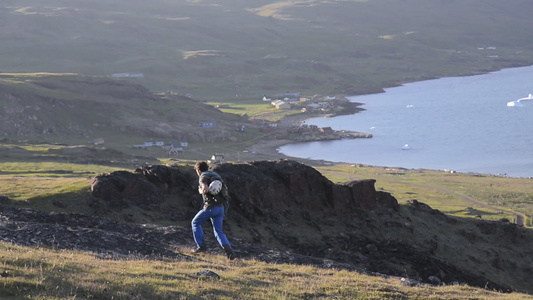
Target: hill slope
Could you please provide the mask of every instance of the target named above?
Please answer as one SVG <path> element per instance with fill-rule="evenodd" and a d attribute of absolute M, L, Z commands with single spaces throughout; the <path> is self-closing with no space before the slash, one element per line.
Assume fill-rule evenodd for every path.
<path fill-rule="evenodd" d="M 100 137 L 109 143 L 116 141 L 126 147 L 136 144 L 142 144 L 144 140 L 163 139 L 170 141 L 206 142 L 227 140 L 234 135 L 235 126 L 247 121 L 235 115 L 223 113 L 211 106 L 183 96 L 176 95 L 158 96 L 140 85 L 105 78 L 83 77 L 69 75 L 51 76 L 11 76 L 5 75 L 0 78 L 0 108 L 3 112 L 0 117 L 1 136 L 9 138 L 74 144 L 79 143 L 84 144 L 91 143 Z M 216 123 L 217 127 L 205 128 L 199 127 L 202 122 Z"/>
<path fill-rule="evenodd" d="M 411 278 L 425 283 L 450 285 L 456 282 L 502 291 L 519 291 L 531 294 L 531 230 L 507 222 L 457 218 L 446 215 L 414 199 L 408 205 L 399 205 L 389 193 L 374 190 L 374 180 L 355 181 L 343 184 L 334 184 L 313 168 L 291 161 L 260 161 L 244 164 L 223 164 L 217 166 L 217 171 L 225 177 L 231 189 L 231 211 L 225 223 L 225 230 L 240 257 L 279 263 L 305 264 L 328 268 L 355 270 Z M 152 166 L 138 169 L 135 173 L 120 171 L 98 176 L 92 181 L 90 202 L 97 217 L 60 213 L 45 213 L 0 207 L 0 218 L 10 221 L 1 223 L 4 241 L 30 246 L 42 245 L 57 248 L 91 251 L 112 256 L 142 255 L 148 257 L 164 256 L 179 259 L 191 259 L 186 255 L 174 251 L 193 247 L 188 225 L 198 208 L 197 179 L 192 166 Z M 217 253 L 217 241 L 209 234 L 205 237 L 211 253 Z M 14 206 L 24 205 L 4 198 L 1 202 Z M 67 208 L 74 204 L 64 200 L 62 207 Z M 33 230 L 39 230 L 39 236 L 27 234 Z M 155 225 L 154 219 L 159 223 L 173 224 L 169 226 Z M 146 224 L 136 226 L 133 222 Z"/>
<path fill-rule="evenodd" d="M 533 64 L 533 34 L 530 30 L 533 21 L 528 14 L 529 2 L 524 0 L 446 1 L 405 0 L 285 1 L 262 0 L 253 2 L 240 0 L 208 1 L 169 1 L 161 0 L 146 2 L 120 0 L 102 4 L 89 1 L 66 2 L 58 0 L 47 1 L 46 5 L 37 0 L 6 0 L 0 7 L 1 48 L 0 67 L 1 72 L 68 72 L 86 75 L 107 75 L 126 72 L 140 72 L 145 76 L 138 81 L 154 91 L 172 90 L 201 99 L 256 99 L 264 94 L 288 92 L 360 94 L 379 91 L 384 87 L 405 82 L 445 76 L 474 74 L 509 67 Z"/>

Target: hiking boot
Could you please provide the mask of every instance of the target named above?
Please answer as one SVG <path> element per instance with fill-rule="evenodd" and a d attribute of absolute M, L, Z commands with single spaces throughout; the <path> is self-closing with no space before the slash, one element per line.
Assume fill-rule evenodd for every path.
<path fill-rule="evenodd" d="M 193 253 L 198 253 L 205 252 L 207 251 L 207 247 L 205 246 L 198 246 L 197 248 L 193 250 Z"/>
<path fill-rule="evenodd" d="M 228 259 L 233 260 L 236 258 L 236 255 L 232 249 L 229 245 L 224 245 L 223 248 L 225 252 Z"/>

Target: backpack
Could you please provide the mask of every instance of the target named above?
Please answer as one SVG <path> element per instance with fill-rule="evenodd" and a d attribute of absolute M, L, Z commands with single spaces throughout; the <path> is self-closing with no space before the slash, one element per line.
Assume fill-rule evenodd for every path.
<path fill-rule="evenodd" d="M 220 176 L 217 173 L 209 171 L 203 171 L 200 177 L 200 181 L 207 176 L 208 180 L 210 186 L 214 181 L 218 181 L 222 183 L 222 185 L 219 192 L 214 194 L 210 193 L 206 194 L 207 198 L 215 203 L 220 204 L 220 203 L 224 205 L 224 210 L 226 215 L 229 208 L 229 202 L 230 198 L 229 193 L 227 186 Z"/>

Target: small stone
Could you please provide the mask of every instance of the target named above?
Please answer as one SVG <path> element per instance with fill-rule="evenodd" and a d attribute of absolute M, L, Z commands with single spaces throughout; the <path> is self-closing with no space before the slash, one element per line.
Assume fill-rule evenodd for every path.
<path fill-rule="evenodd" d="M 212 271 L 208 270 L 204 270 L 196 273 L 196 276 L 201 277 L 208 277 L 213 278 L 219 280 L 220 278 L 220 276 L 216 273 Z"/>

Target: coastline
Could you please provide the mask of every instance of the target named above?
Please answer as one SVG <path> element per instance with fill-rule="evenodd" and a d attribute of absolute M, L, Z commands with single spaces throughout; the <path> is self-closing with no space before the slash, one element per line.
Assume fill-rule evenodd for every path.
<path fill-rule="evenodd" d="M 378 153 L 379 150 L 368 152 L 368 157 L 373 157 L 373 159 L 364 160 L 362 154 L 358 155 L 360 159 L 357 157 L 347 157 L 349 154 L 342 156 L 336 154 L 337 149 L 337 145 L 345 145 L 340 143 L 330 144 L 329 149 L 326 145 L 322 146 L 322 143 L 304 144 L 298 143 L 301 141 L 290 141 L 283 144 L 282 145 L 293 144 L 294 146 L 287 147 L 287 155 L 280 153 L 278 153 L 276 149 L 264 149 L 263 151 L 272 153 L 279 157 L 288 157 L 293 155 L 306 158 L 311 161 L 310 157 L 317 159 L 323 159 L 327 161 L 333 161 L 337 163 L 350 161 L 351 162 L 366 162 L 365 165 L 381 166 L 385 167 L 389 166 L 423 169 L 429 169 L 441 171 L 445 171 L 477 174 L 482 175 L 503 177 L 524 178 L 532 178 L 530 171 L 527 167 L 527 162 L 531 160 L 525 156 L 520 158 L 520 162 L 518 159 L 513 160 L 509 160 L 503 155 L 483 160 L 482 156 L 487 152 L 493 153 L 492 149 L 497 149 L 501 151 L 501 148 L 491 147 L 491 152 L 476 148 L 477 145 L 473 145 L 468 149 L 476 149 L 475 155 L 469 160 L 465 160 L 463 156 L 458 155 L 454 157 L 449 158 L 444 155 L 441 156 L 446 158 L 441 160 L 437 163 L 431 160 L 434 159 L 426 153 L 428 152 L 420 151 L 422 155 L 410 155 L 405 164 L 395 163 L 395 159 L 389 159 L 390 157 L 379 159 L 382 156 L 376 155 L 374 158 L 373 153 Z M 439 81 L 442 81 L 455 83 L 472 82 L 484 82 L 489 80 L 489 79 L 502 81 L 501 77 L 504 77 L 503 82 L 512 82 L 513 84 L 517 82 L 522 86 L 523 82 L 514 77 L 526 78 L 527 72 L 531 69 L 520 68 L 512 68 L 512 70 L 505 70 L 497 72 L 494 74 L 481 74 L 485 80 L 478 80 L 474 78 L 481 75 L 471 76 L 466 76 L 471 78 L 463 78 L 464 76 L 458 76 L 455 78 L 445 78 Z M 491 98 L 492 95 L 488 95 L 489 98 L 495 101 L 493 105 L 499 109 L 494 109 L 490 110 L 491 114 L 494 111 L 497 116 L 492 115 L 488 113 L 483 115 L 491 115 L 493 120 L 499 117 L 506 120 L 510 117 L 522 117 L 526 114 L 522 110 L 519 115 L 517 111 L 513 110 L 509 114 L 509 109 L 505 110 L 506 104 L 502 99 L 502 95 L 497 95 Z M 342 127 L 343 122 L 337 122 L 337 120 L 329 122 L 321 119 L 316 119 L 310 122 L 315 122 L 321 126 L 333 126 Z M 429 135 L 434 139 L 431 145 L 439 145 L 442 140 L 441 135 L 434 135 Z M 402 134 L 402 138 L 394 141 L 395 143 L 392 147 L 396 147 L 394 145 L 403 145 L 408 139 L 404 139 Z M 365 103 L 368 99 L 369 103 L 373 100 L 369 98 L 352 98 Z M 517 140 L 513 145 L 517 147 L 528 144 Z M 468 116 L 462 115 L 455 111 L 453 115 L 461 115 L 461 120 L 469 120 Z M 510 89 L 508 92 L 507 89 L 504 96 L 503 94 L 503 99 L 506 99 L 506 94 L 512 94 L 515 89 Z M 531 119 L 520 119 L 524 121 L 519 124 L 530 124 Z M 370 120 L 363 118 L 366 123 L 371 123 L 376 122 L 369 116 Z M 485 132 L 478 136 L 491 136 Z M 395 111 L 387 111 L 389 115 L 393 115 Z M 484 145 L 485 140 L 480 140 L 479 144 Z M 282 146 L 278 144 L 273 144 L 278 149 Z M 410 102 L 404 102 L 407 101 L 412 101 L 407 99 L 402 103 L 410 104 Z M 447 133 L 450 129 L 445 129 L 442 133 Z M 493 130 L 492 133 L 498 132 L 501 135 L 501 131 Z M 408 144 L 416 147 L 418 144 L 413 143 Z M 404 143 L 398 143 L 398 140 L 405 140 Z M 374 118 L 382 119 L 382 115 L 380 115 Z M 357 115 L 354 120 L 361 120 Z M 463 136 L 456 133 L 454 137 Z M 475 133 L 470 133 L 470 136 L 476 136 Z M 355 145 L 350 142 L 345 142 L 349 145 Z M 495 143 L 500 146 L 505 144 L 499 143 Z M 262 144 L 265 148 L 270 145 Z M 438 104 L 446 103 L 443 98 L 443 101 Z M 442 126 L 438 128 L 447 128 L 447 126 Z M 468 128 L 475 128 L 475 126 L 468 126 Z M 446 147 L 439 147 L 438 150 L 443 149 Z M 355 126 L 353 127 L 345 127 L 348 128 L 359 128 Z M 512 99 L 517 99 L 521 96 L 518 96 Z M 317 116 L 309 116 L 310 119 Z M 430 83 L 431 87 L 436 84 Z M 415 141 L 420 143 L 420 139 Z M 511 85 L 509 86 L 513 87 L 516 85 Z M 447 106 L 451 107 L 454 105 L 449 105 Z M 348 119 L 352 119 L 351 115 Z M 402 131 L 402 133 L 406 133 L 406 131 Z M 501 136 L 505 137 L 505 133 Z M 446 136 L 446 134 L 442 134 L 442 136 Z M 456 143 L 460 145 L 464 143 Z M 424 159 L 424 163 L 420 162 Z M 488 89 L 484 89 L 485 92 Z M 526 90 L 526 96 L 528 91 Z M 479 93 L 475 94 L 479 96 Z M 501 112 L 500 109 L 504 109 Z M 413 120 L 416 118 L 410 118 Z M 402 94 L 405 96 L 406 93 Z M 478 130 L 480 132 L 484 131 Z M 446 139 L 450 140 L 451 138 Z"/>
<path fill-rule="evenodd" d="M 310 165 L 317 165 L 332 164 L 339 163 L 324 160 L 310 159 L 288 156 L 277 151 L 279 148 L 286 145 L 300 143 L 310 142 L 313 140 L 300 140 L 288 138 L 282 138 L 278 139 L 264 139 L 248 148 L 252 154 L 249 160 L 265 160 L 288 159 L 295 160 Z M 324 117 L 324 114 L 316 113 L 312 114 L 298 114 L 285 117 L 279 121 L 283 128 L 287 128 L 293 126 L 299 126 L 311 119 L 316 118 Z M 345 98 L 346 104 L 341 111 L 340 111 L 330 117 L 345 115 L 352 115 L 364 110 L 364 109 L 360 107 L 364 103 L 352 102 Z"/>
<path fill-rule="evenodd" d="M 297 161 L 307 165 L 314 166 L 329 164 L 336 164 L 342 162 L 336 162 L 306 158 L 288 156 L 282 153 L 278 152 L 278 148 L 289 144 L 299 143 L 300 142 L 288 139 L 273 139 L 271 140 L 264 140 L 249 147 L 251 151 L 251 155 L 245 158 L 247 161 L 268 160 L 272 160 L 287 159 Z"/>

